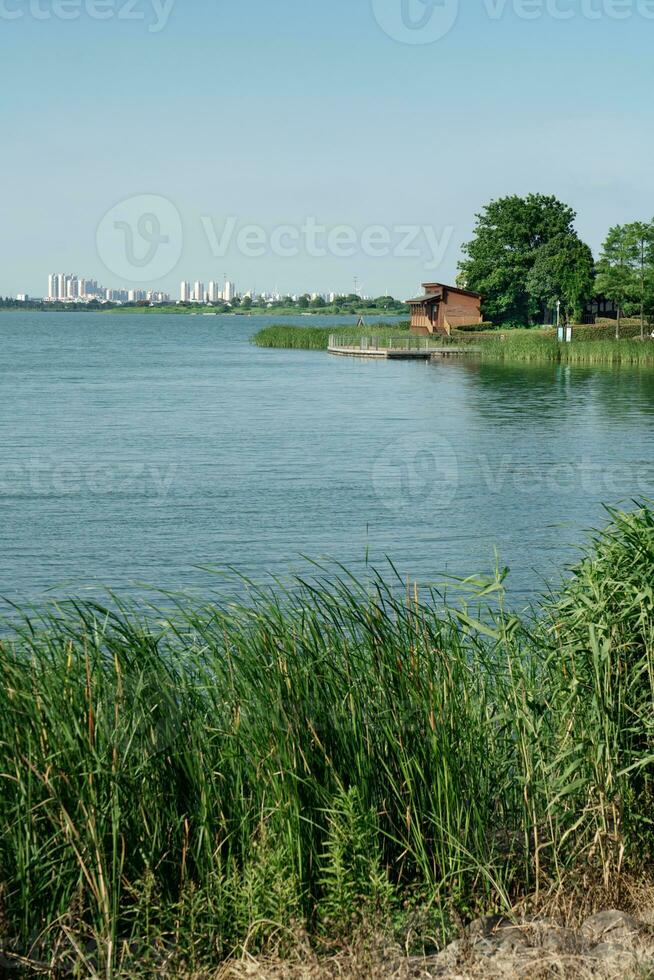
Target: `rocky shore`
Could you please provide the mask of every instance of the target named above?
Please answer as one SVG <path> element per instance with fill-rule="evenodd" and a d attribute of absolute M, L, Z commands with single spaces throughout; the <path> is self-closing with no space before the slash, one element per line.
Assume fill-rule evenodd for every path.
<path fill-rule="evenodd" d="M 654 978 L 654 927 L 622 911 L 608 910 L 590 916 L 577 928 L 566 927 L 546 918 L 516 920 L 497 915 L 474 920 L 464 931 L 461 937 L 434 956 L 423 958 L 355 951 L 327 960 L 315 959 L 307 950 L 296 962 L 268 963 L 253 959 L 226 965 L 216 980 L 342 980 L 494 980 L 545 980 L 551 978 L 582 980 L 593 978 Z"/>

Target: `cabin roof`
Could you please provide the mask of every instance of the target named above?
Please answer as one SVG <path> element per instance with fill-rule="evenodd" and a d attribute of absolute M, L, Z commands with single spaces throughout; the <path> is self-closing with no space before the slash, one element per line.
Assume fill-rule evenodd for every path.
<path fill-rule="evenodd" d="M 440 283 L 423 283 L 423 288 L 427 291 L 423 295 L 407 301 L 408 304 L 417 304 L 442 299 L 444 291 L 450 292 L 461 295 L 468 296 L 481 300 L 481 294 L 473 291 Z"/>
<path fill-rule="evenodd" d="M 407 300 L 407 304 L 420 304 L 427 301 L 436 300 L 442 298 L 442 293 L 428 293 L 415 298 Z"/>

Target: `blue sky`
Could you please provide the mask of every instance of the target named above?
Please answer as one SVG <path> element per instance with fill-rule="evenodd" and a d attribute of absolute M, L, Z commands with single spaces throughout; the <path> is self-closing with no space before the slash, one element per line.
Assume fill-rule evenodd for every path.
<path fill-rule="evenodd" d="M 1 151 L 0 156 L 0 294 L 43 294 L 49 271 L 77 272 L 111 285 L 148 285 L 178 293 L 180 279 L 222 279 L 225 272 L 242 289 L 351 290 L 355 275 L 366 293 L 414 294 L 422 279 L 452 280 L 463 241 L 470 237 L 475 214 L 489 199 L 510 193 L 553 192 L 578 210 L 578 230 L 596 252 L 609 225 L 654 215 L 652 96 L 654 77 L 654 2 L 650 0 L 464 0 L 430 0 L 431 8 L 422 0 L 175 0 L 166 19 L 149 0 L 85 0 L 16 0 L 0 0 Z M 107 211 L 118 214 L 144 195 L 169 203 L 181 221 L 171 244 L 165 207 L 156 232 L 169 238 L 170 260 L 140 267 L 134 276 L 98 230 Z M 306 242 L 306 221 L 323 228 L 319 255 Z M 257 228 L 255 249 L 238 240 L 248 225 Z M 422 16 L 427 28 L 403 27 L 401 3 L 416 24 Z M 216 248 L 229 220 L 234 233 Z M 456 13 L 456 23 L 445 33 L 446 16 Z"/>

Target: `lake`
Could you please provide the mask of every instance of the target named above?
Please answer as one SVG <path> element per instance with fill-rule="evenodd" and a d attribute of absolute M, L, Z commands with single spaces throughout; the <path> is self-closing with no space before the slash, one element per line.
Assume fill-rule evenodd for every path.
<path fill-rule="evenodd" d="M 654 494 L 654 373 L 644 370 L 498 364 L 478 361 L 370 362 L 313 352 L 263 350 L 250 345 L 250 335 L 276 318 L 7 313 L 1 315 L 0 412 L 0 593 L 11 600 L 38 601 L 48 594 L 101 594 L 106 587 L 140 599 L 154 589 L 185 590 L 201 596 L 235 587 L 219 573 L 232 567 L 258 581 L 308 570 L 305 557 L 338 559 L 359 575 L 391 558 L 402 577 L 427 583 L 493 569 L 496 553 L 510 569 L 509 590 L 522 601 L 531 597 L 570 560 L 586 529 L 603 521 L 603 506 Z M 347 321 L 347 317 L 284 320 L 308 325 Z"/>

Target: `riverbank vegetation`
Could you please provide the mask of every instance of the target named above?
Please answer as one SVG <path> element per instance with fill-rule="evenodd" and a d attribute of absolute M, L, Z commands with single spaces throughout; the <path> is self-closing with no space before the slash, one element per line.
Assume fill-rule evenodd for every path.
<path fill-rule="evenodd" d="M 412 950 L 440 945 L 477 913 L 572 895 L 587 909 L 616 897 L 629 876 L 649 876 L 654 855 L 654 603 L 650 573 L 654 562 L 654 512 L 643 504 L 631 513 L 613 513 L 567 581 L 527 618 L 514 614 L 505 605 L 501 576 L 453 585 L 456 603 L 373 576 L 364 584 L 321 568 L 286 592 L 254 591 L 246 605 L 212 603 L 198 609 L 179 599 L 174 614 L 143 615 L 112 600 L 111 609 L 79 600 L 5 624 L 0 647 L 0 942 L 3 967 L 102 977 L 153 975 L 213 968 L 236 950 L 288 949 L 302 932 L 314 948 L 335 950 L 367 922 Z"/>
<path fill-rule="evenodd" d="M 609 340 L 603 339 L 576 339 L 571 343 L 560 343 L 550 331 L 520 331 L 516 330 L 485 336 L 479 346 L 480 356 L 511 361 L 546 361 L 570 364 L 595 364 L 654 365 L 654 340 L 641 341 L 634 339 Z"/>
<path fill-rule="evenodd" d="M 251 339 L 255 346 L 282 349 L 311 350 L 327 350 L 330 336 L 332 335 L 345 341 L 359 336 L 373 335 L 385 343 L 397 337 L 404 340 L 409 336 L 409 322 L 405 321 L 390 326 L 383 322 L 357 329 L 352 326 L 302 327 L 280 324 L 268 326 L 256 333 Z"/>
<path fill-rule="evenodd" d="M 654 365 L 654 341 L 637 339 L 640 332 L 638 321 L 630 321 L 623 329 L 623 338 L 618 341 L 613 339 L 614 324 L 601 324 L 575 327 L 573 343 L 559 343 L 553 329 L 454 331 L 449 338 L 427 338 L 410 334 L 406 323 L 390 327 L 384 324 L 372 325 L 365 329 L 354 330 L 351 326 L 327 327 L 321 328 L 274 325 L 265 328 L 254 335 L 252 341 L 256 346 L 281 349 L 327 351 L 330 335 L 335 336 L 344 345 L 357 345 L 365 337 L 384 345 L 402 347 L 408 342 L 418 348 L 428 341 L 438 345 L 469 346 L 475 347 L 475 356 L 512 361 L 537 361 L 576 364 Z"/>

